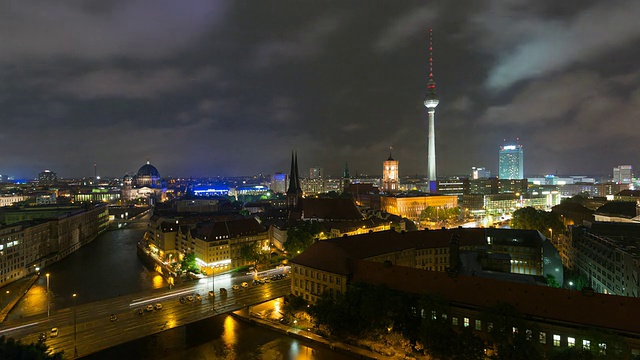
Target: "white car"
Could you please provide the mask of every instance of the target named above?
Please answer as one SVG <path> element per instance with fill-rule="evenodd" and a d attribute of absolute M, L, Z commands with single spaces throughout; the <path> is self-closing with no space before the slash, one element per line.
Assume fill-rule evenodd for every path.
<path fill-rule="evenodd" d="M 147 305 L 146 310 L 147 311 L 149 311 L 150 312 L 154 310 L 154 306 L 150 304 L 151 305 Z"/>
<path fill-rule="evenodd" d="M 241 286 L 244 288 L 247 288 L 249 286 L 247 282 L 242 282 Z"/>
<path fill-rule="evenodd" d="M 233 285 L 232 288 L 234 290 L 238 290 L 241 288 L 237 285 Z"/>
<path fill-rule="evenodd" d="M 158 310 L 162 309 L 162 305 L 161 303 L 157 303 L 156 305 L 155 303 L 155 309 Z"/>
<path fill-rule="evenodd" d="M 57 337 L 59 333 L 59 331 L 57 327 L 53 327 L 55 328 L 52 328 L 50 333 L 50 337 Z"/>

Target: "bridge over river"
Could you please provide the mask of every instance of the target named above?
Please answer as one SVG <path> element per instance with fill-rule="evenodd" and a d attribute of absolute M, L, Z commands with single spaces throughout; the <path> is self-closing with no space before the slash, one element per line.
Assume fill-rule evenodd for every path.
<path fill-rule="evenodd" d="M 0 335 L 5 335 L 28 343 L 37 341 L 39 334 L 46 333 L 48 337 L 46 343 L 55 352 L 63 351 L 68 359 L 91 354 L 107 348 L 224 313 L 234 311 L 281 297 L 290 292 L 290 277 L 270 283 L 232 290 L 230 279 L 219 283 L 216 278 L 215 297 L 210 297 L 208 293 L 214 286 L 205 280 L 169 290 L 161 289 L 132 294 L 74 306 L 39 316 L 21 319 L 16 319 L 3 323 L 0 329 Z M 196 293 L 202 294 L 202 301 L 187 301 L 183 304 L 178 300 L 182 296 L 192 295 Z M 158 303 L 162 304 L 161 309 L 139 313 L 139 310 Z M 219 290 L 221 286 L 228 289 L 227 296 L 221 296 Z M 54 337 L 50 336 L 53 327 L 59 328 L 59 334 Z M 116 315 L 117 320 L 111 321 L 110 314 Z"/>

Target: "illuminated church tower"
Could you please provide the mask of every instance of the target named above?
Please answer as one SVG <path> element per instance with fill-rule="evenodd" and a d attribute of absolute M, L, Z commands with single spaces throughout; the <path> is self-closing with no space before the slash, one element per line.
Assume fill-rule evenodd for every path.
<path fill-rule="evenodd" d="M 399 183 L 398 160 L 393 159 L 391 152 L 390 153 L 389 158 L 383 162 L 383 169 L 382 190 L 386 193 L 391 194 L 397 192 L 399 188 Z"/>
<path fill-rule="evenodd" d="M 428 132 L 428 177 L 431 191 L 435 192 L 435 181 L 437 180 L 436 169 L 435 140 L 435 109 L 439 103 L 436 92 L 436 83 L 433 76 L 433 52 L 432 29 L 430 29 L 429 34 L 429 78 L 427 86 L 427 92 L 424 103 L 428 110 L 429 127 Z"/>

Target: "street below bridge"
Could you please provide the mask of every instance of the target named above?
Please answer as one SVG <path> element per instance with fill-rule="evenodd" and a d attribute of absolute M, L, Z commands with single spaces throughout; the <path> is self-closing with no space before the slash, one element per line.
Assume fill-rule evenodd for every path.
<path fill-rule="evenodd" d="M 284 296 L 290 291 L 290 277 L 260 285 L 256 285 L 233 290 L 231 286 L 251 279 L 252 275 L 234 277 L 222 275 L 211 283 L 211 279 L 202 279 L 195 283 L 189 283 L 169 290 L 163 289 L 128 295 L 74 306 L 59 310 L 47 317 L 41 316 L 9 321 L 0 330 L 0 334 L 19 339 L 26 343 L 35 342 L 41 333 L 45 333 L 48 338 L 46 342 L 53 352 L 65 351 L 65 358 L 88 355 L 110 347 L 194 322 L 213 316 L 229 312 Z M 202 296 L 201 302 L 195 299 L 184 303 L 179 302 L 180 297 L 193 296 L 196 292 Z M 145 310 L 147 305 L 162 304 L 161 309 Z M 51 338 L 51 330 L 54 326 L 59 329 L 59 334 Z M 228 290 L 226 296 L 219 292 L 222 287 Z M 284 271 L 279 269 L 270 271 L 269 275 Z M 210 297 L 209 292 L 215 285 L 214 296 Z M 111 314 L 118 318 L 112 322 Z"/>

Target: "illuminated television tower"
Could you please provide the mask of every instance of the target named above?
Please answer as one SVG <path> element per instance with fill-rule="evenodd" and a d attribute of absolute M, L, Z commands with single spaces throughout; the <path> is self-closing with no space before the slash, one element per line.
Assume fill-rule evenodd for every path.
<path fill-rule="evenodd" d="M 428 136 L 428 178 L 430 183 L 435 182 L 437 178 L 436 173 L 435 139 L 435 127 L 434 123 L 435 117 L 435 109 L 439 102 L 436 92 L 436 83 L 433 76 L 433 51 L 432 28 L 429 31 L 429 78 L 427 86 L 427 93 L 425 97 L 424 104 L 428 110 L 429 125 Z"/>

